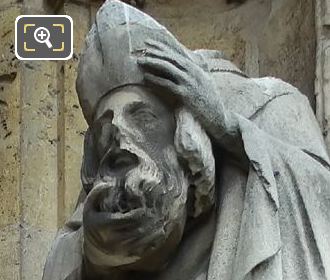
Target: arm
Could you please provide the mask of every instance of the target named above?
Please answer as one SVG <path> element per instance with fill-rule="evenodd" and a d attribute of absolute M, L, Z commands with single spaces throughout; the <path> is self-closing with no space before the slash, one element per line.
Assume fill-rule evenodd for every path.
<path fill-rule="evenodd" d="M 166 43 L 154 42 L 146 42 L 148 48 L 144 57 L 138 58 L 138 62 L 145 72 L 146 83 L 152 87 L 159 87 L 166 92 L 180 97 L 183 102 L 191 111 L 204 127 L 213 140 L 225 150 L 233 155 L 246 166 L 247 160 L 239 125 L 239 118 L 245 118 L 251 121 L 268 134 L 288 144 L 300 147 L 302 150 L 311 151 L 327 161 L 328 159 L 322 136 L 314 115 L 305 97 L 294 87 L 278 79 L 272 78 L 254 79 L 242 77 L 231 73 L 211 73 L 205 71 L 193 61 L 188 52 L 184 50 L 171 49 Z M 243 95 L 252 100 L 251 104 L 242 104 L 236 107 L 234 103 Z"/>

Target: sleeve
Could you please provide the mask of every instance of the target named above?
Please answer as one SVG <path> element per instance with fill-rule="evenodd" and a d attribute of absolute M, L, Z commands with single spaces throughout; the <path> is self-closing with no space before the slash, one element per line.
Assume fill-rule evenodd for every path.
<path fill-rule="evenodd" d="M 53 244 L 50 252 L 47 258 L 44 270 L 43 280 L 82 280 L 82 260 L 83 262 L 82 249 L 83 236 L 82 225 L 82 216 L 83 204 L 80 203 L 72 217 L 58 234 Z"/>

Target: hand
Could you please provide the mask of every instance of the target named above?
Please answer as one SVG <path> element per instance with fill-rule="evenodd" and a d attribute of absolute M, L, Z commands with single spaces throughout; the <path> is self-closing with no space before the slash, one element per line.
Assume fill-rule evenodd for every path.
<path fill-rule="evenodd" d="M 145 43 L 147 47 L 143 57 L 137 57 L 137 62 L 144 71 L 144 78 L 146 83 L 153 87 L 160 87 L 166 91 L 182 98 L 188 105 L 197 101 L 203 100 L 205 96 L 210 95 L 216 96 L 212 94 L 216 89 L 214 82 L 210 76 L 194 61 L 189 51 L 183 47 L 170 45 L 170 43 L 150 40 Z"/>
<path fill-rule="evenodd" d="M 114 264 L 119 265 L 115 261 L 115 255 L 122 251 L 127 253 L 128 249 L 126 247 L 129 240 L 139 237 L 136 231 L 143 221 L 144 212 L 132 211 L 128 214 L 114 213 L 108 209 L 103 209 L 102 204 L 107 203 L 107 199 L 111 192 L 111 188 L 106 184 L 97 184 L 90 192 L 86 198 L 83 213 L 84 239 L 84 252 L 88 259 L 99 265 L 108 265 L 110 266 Z"/>
<path fill-rule="evenodd" d="M 95 185 L 86 198 L 83 213 L 84 247 L 84 253 L 86 258 L 95 266 L 114 267 L 132 264 L 148 256 L 154 249 L 154 244 L 163 244 L 166 236 L 163 226 L 163 222 L 151 211 L 145 208 L 135 208 L 126 212 L 122 212 L 114 208 L 114 201 L 116 201 L 119 189 L 116 190 L 112 184 L 100 182 Z"/>
<path fill-rule="evenodd" d="M 165 90 L 167 93 L 176 95 L 182 99 L 184 103 L 201 123 L 206 130 L 216 138 L 221 137 L 226 129 L 224 109 L 214 81 L 210 74 L 208 73 L 193 60 L 192 56 L 186 48 L 177 44 L 177 42 L 167 41 L 162 42 L 149 40 L 145 43 L 147 47 L 143 57 L 137 57 L 137 62 L 144 72 L 144 78 L 147 85 Z"/>
<path fill-rule="evenodd" d="M 147 85 L 165 90 L 168 94 L 173 94 L 180 97 L 191 112 L 198 120 L 206 131 L 225 148 L 231 151 L 235 145 L 232 145 L 233 141 L 232 139 L 236 139 L 238 135 L 237 125 L 237 118 L 230 111 L 226 111 L 222 103 L 221 96 L 213 78 L 210 73 L 206 72 L 192 57 L 191 53 L 184 47 L 173 41 L 169 37 L 168 41 L 147 41 L 144 56 L 137 58 L 137 62 L 144 71 L 144 78 Z M 241 146 L 241 142 L 237 145 Z"/>

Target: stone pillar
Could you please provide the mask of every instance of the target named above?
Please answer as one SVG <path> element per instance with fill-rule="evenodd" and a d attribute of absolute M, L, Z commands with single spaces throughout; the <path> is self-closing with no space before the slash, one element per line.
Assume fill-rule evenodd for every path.
<path fill-rule="evenodd" d="M 100 2 L 78 1 L 71 2 L 36 0 L 17 1 L 13 0 L 5 0 L 0 2 L 0 51 L 0 193 L 1 197 L 0 210 L 0 261 L 1 267 L 0 280 L 41 280 L 45 260 L 58 228 L 62 226 L 65 220 L 73 211 L 78 194 L 81 188 L 79 170 L 82 153 L 83 135 L 86 128 L 75 92 L 76 69 L 85 35 L 89 29 L 92 16 Z M 14 54 L 14 23 L 17 16 L 23 14 L 56 14 L 69 14 L 74 20 L 74 56 L 69 62 L 43 61 L 18 61 Z"/>
<path fill-rule="evenodd" d="M 21 4 L 11 0 L 5 0 L 0 3 L 0 86 L 0 189 L 0 196 L 1 200 L 0 207 L 0 263 L 1 268 L 0 279 L 5 280 L 11 279 L 15 280 L 20 279 L 20 202 L 20 128 L 19 124 L 21 118 L 20 111 L 20 85 L 21 75 L 19 71 L 19 64 L 14 53 L 14 25 L 15 19 L 21 12 Z"/>
<path fill-rule="evenodd" d="M 75 27 L 73 32 L 74 40 L 73 46 L 74 50 L 73 58 L 64 64 L 64 71 L 62 103 L 63 131 L 62 139 L 64 142 L 62 143 L 63 147 L 61 171 L 63 178 L 62 186 L 63 196 L 63 207 L 61 215 L 62 223 L 72 214 L 78 197 L 81 190 L 80 173 L 80 169 L 83 151 L 83 139 L 87 126 L 82 114 L 75 88 L 75 82 L 77 74 L 77 69 L 81 50 L 83 46 L 85 37 L 90 27 L 90 6 L 85 3 L 67 2 L 63 6 L 64 13 L 71 16 Z"/>
<path fill-rule="evenodd" d="M 41 279 L 43 264 L 41 260 L 45 260 L 49 249 L 57 231 L 57 185 L 58 174 L 57 169 L 57 120 L 58 110 L 57 105 L 58 101 L 57 78 L 57 63 L 53 61 L 21 61 L 20 65 L 21 81 L 21 101 L 20 146 L 21 164 L 20 168 L 21 230 L 21 279 Z M 47 7 L 42 0 L 24 0 L 22 14 L 48 14 Z"/>
<path fill-rule="evenodd" d="M 329 152 L 330 150 L 330 136 L 329 132 L 330 128 L 330 0 L 316 0 L 315 16 L 316 24 L 317 43 L 316 66 L 316 79 L 315 83 L 316 105 L 316 113 L 317 117 L 322 129 Z"/>

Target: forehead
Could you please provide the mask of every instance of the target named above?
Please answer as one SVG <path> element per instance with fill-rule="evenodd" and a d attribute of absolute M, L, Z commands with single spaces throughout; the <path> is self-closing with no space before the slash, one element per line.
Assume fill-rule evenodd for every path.
<path fill-rule="evenodd" d="M 166 106 L 153 94 L 148 90 L 143 88 L 135 87 L 126 87 L 128 88 L 123 88 L 105 96 L 100 103 L 98 107 L 95 116 L 95 120 L 102 116 L 105 112 L 110 110 L 115 113 L 120 113 L 127 107 L 135 103 L 142 103 L 148 105 L 152 108 L 159 110 L 166 110 Z"/>

